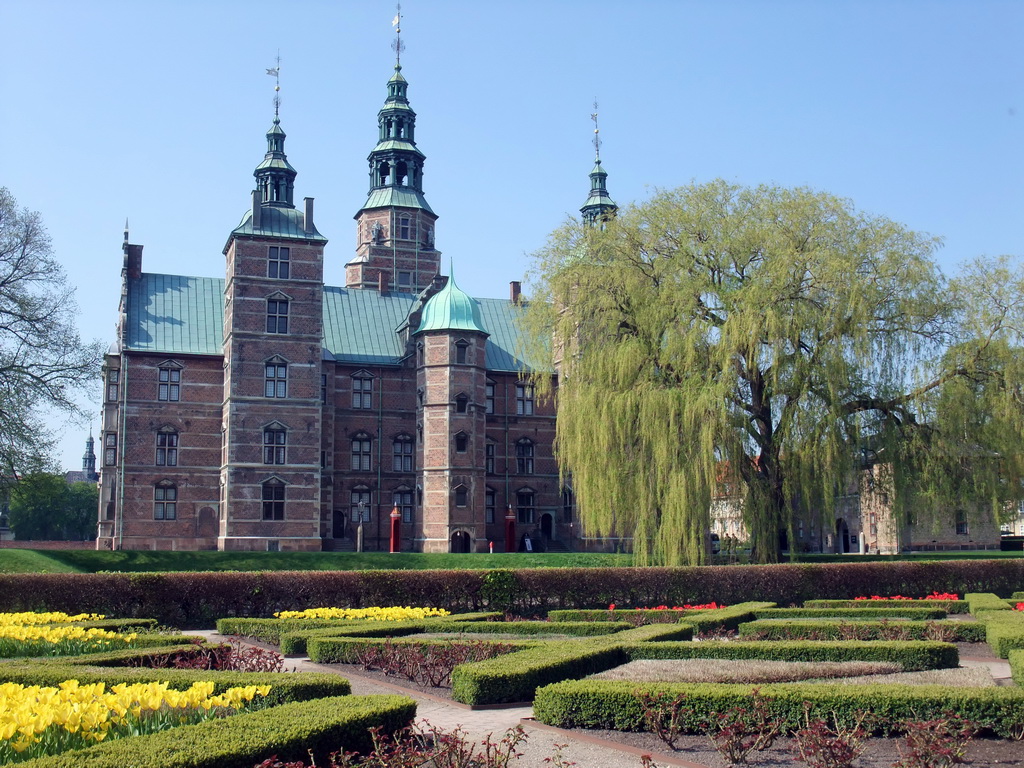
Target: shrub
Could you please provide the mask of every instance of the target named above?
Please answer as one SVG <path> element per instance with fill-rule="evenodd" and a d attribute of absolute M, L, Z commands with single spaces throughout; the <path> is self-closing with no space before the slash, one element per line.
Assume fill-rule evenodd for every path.
<path fill-rule="evenodd" d="M 742 624 L 739 629 L 741 638 L 763 640 L 897 640 L 907 639 L 922 640 L 940 631 L 947 634 L 952 642 L 984 642 L 986 638 L 986 626 L 981 623 L 959 622 L 941 623 L 937 622 L 899 621 L 893 622 L 868 620 L 852 622 L 816 620 L 760 620 Z M 949 627 L 947 631 L 938 627 Z"/>
<path fill-rule="evenodd" d="M 806 712 L 804 727 L 794 733 L 794 747 L 799 759 L 811 768 L 852 768 L 855 760 L 864 749 L 864 743 L 869 734 L 863 723 L 863 717 L 850 725 L 842 725 L 833 718 L 831 724 L 822 717 L 811 719 Z"/>
<path fill-rule="evenodd" d="M 946 713 L 941 717 L 925 721 L 913 721 L 902 724 L 906 734 L 906 748 L 900 748 L 900 759 L 892 768 L 948 768 L 964 762 L 964 757 L 968 743 L 974 738 L 977 728 L 974 724 L 954 713 Z"/>
<path fill-rule="evenodd" d="M 865 608 L 865 601 L 856 599 L 811 599 L 804 602 L 804 608 Z M 949 614 L 961 614 L 970 612 L 966 600 L 929 600 L 925 607 L 940 609 L 945 611 Z M 900 608 L 907 607 L 907 602 L 903 600 L 883 599 L 877 600 L 870 600 L 870 607 L 875 608 L 883 607 L 894 608 Z M 923 603 L 915 603 L 911 607 L 920 607 Z"/>
<path fill-rule="evenodd" d="M 382 644 L 363 644 L 354 650 L 355 662 L 367 669 L 378 669 L 389 675 L 400 676 L 423 685 L 449 688 L 453 669 L 458 665 L 492 658 L 520 649 L 513 645 L 475 641 L 463 641 L 394 643 L 389 639 Z"/>
<path fill-rule="evenodd" d="M 778 608 L 760 609 L 754 612 L 755 619 L 833 618 L 846 621 L 870 619 L 895 619 L 934 620 L 945 619 L 947 611 L 931 606 L 908 605 L 889 607 L 865 606 L 862 602 L 854 607 L 848 608 Z"/>

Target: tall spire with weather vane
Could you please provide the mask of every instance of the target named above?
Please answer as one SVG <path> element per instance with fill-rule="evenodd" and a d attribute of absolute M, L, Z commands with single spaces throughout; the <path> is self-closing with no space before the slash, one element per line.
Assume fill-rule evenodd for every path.
<path fill-rule="evenodd" d="M 598 118 L 598 104 L 596 100 L 593 105 L 594 111 L 590 116 L 594 124 L 593 137 L 593 143 L 595 151 L 595 165 L 590 174 L 591 186 L 588 198 L 580 209 L 584 222 L 589 225 L 597 225 L 608 220 L 616 214 L 617 206 L 611 198 L 607 190 L 607 175 L 601 164 L 600 154 L 601 142 Z"/>
<path fill-rule="evenodd" d="M 346 265 L 346 287 L 367 287 L 389 284 L 402 291 L 414 292 L 428 285 L 439 269 L 439 254 L 434 246 L 434 225 L 437 218 L 424 197 L 422 180 L 425 156 L 415 144 L 416 115 L 409 104 L 408 83 L 402 73 L 401 56 L 405 49 L 401 34 L 402 12 L 399 4 L 391 23 L 396 33 L 391 46 L 395 54 L 394 72 L 388 83 L 385 103 L 378 113 L 378 142 L 368 156 L 370 187 L 366 201 L 356 214 L 358 237 L 356 257 Z"/>
<path fill-rule="evenodd" d="M 280 126 L 280 55 L 278 54 L 274 67 L 266 69 L 266 74 L 275 77 L 274 95 L 273 99 L 274 113 L 273 123 L 266 135 L 268 146 L 264 160 L 258 165 L 254 172 L 262 205 L 294 208 L 294 180 L 297 173 L 289 163 L 284 151 L 285 133 Z"/>

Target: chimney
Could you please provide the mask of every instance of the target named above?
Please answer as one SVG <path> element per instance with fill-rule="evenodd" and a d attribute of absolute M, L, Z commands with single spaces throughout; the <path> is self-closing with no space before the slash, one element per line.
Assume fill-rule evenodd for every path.
<path fill-rule="evenodd" d="M 521 281 L 510 281 L 510 301 L 514 304 L 518 304 L 521 296 Z"/>
<path fill-rule="evenodd" d="M 303 230 L 307 235 L 311 235 L 315 231 L 313 218 L 314 198 L 308 197 L 304 197 L 304 207 Z"/>
<path fill-rule="evenodd" d="M 251 222 L 253 230 L 257 230 L 261 229 L 261 200 L 260 191 L 257 189 L 252 191 L 252 213 Z"/>
<path fill-rule="evenodd" d="M 138 245 L 125 243 L 123 248 L 125 255 L 124 263 L 127 276 L 130 279 L 137 279 L 141 278 L 142 270 L 142 259 L 143 245 Z"/>
<path fill-rule="evenodd" d="M 388 272 L 381 270 L 378 274 L 378 286 L 380 294 L 386 294 L 389 290 L 389 285 Z"/>

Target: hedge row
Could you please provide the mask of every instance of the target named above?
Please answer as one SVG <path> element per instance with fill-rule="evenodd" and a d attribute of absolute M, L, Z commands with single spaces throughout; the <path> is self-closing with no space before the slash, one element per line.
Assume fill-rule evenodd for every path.
<path fill-rule="evenodd" d="M 789 731 L 803 726 L 804 720 L 804 702 L 810 702 L 812 716 L 835 717 L 841 722 L 850 724 L 859 712 L 869 711 L 893 724 L 942 717 L 945 712 L 953 711 L 1004 738 L 1019 735 L 1024 718 L 1024 691 L 1013 688 L 951 688 L 943 686 L 809 684 L 779 684 L 754 686 L 733 684 L 643 684 L 616 681 L 574 680 L 549 685 L 538 690 L 534 702 L 534 715 L 541 723 L 564 728 L 592 728 L 630 731 L 643 730 L 643 718 L 638 692 L 663 692 L 686 695 L 685 706 L 693 709 L 684 719 L 685 730 L 700 731 L 700 721 L 733 707 L 749 707 L 751 691 L 756 687 L 767 700 L 770 713 Z"/>
<path fill-rule="evenodd" d="M 969 612 L 977 616 L 980 611 L 1009 611 L 1012 607 L 1008 601 L 1000 598 L 995 594 L 987 592 L 968 593 L 963 597 L 969 606 Z"/>
<path fill-rule="evenodd" d="M 915 607 L 926 606 L 940 609 L 949 614 L 960 614 L 969 613 L 969 606 L 966 600 L 921 600 L 917 601 L 885 599 L 858 600 L 812 599 L 804 602 L 804 608 L 864 608 L 868 607 L 891 608 Z"/>
<path fill-rule="evenodd" d="M 742 624 L 739 628 L 740 637 L 757 637 L 762 640 L 840 640 L 844 638 L 844 626 L 861 633 L 858 640 L 887 639 L 886 633 L 896 631 L 906 632 L 909 640 L 928 640 L 934 622 L 912 621 L 902 621 L 890 622 L 863 620 L 853 622 L 818 620 L 758 620 Z M 980 622 L 942 622 L 938 627 L 950 633 L 950 642 L 986 642 L 986 626 Z"/>
<path fill-rule="evenodd" d="M 446 639 L 382 638 L 328 637 L 310 639 L 308 645 L 308 656 L 312 662 L 322 664 L 357 664 L 359 652 L 369 648 L 382 648 L 388 645 L 421 646 L 427 648 L 441 648 L 451 645 L 451 641 Z M 541 641 L 507 640 L 481 640 L 477 642 L 519 646 L 524 649 L 537 647 Z"/>
<path fill-rule="evenodd" d="M 1018 686 L 1024 687 L 1024 649 L 1009 650 L 1008 657 L 1012 678 Z"/>
<path fill-rule="evenodd" d="M 322 762 L 330 752 L 341 749 L 367 752 L 370 748 L 368 729 L 379 725 L 390 733 L 409 724 L 415 715 L 416 702 L 403 696 L 345 696 L 288 704 L 248 714 L 242 714 L 152 734 L 107 742 L 82 750 L 75 750 L 18 764 L 23 768 L 114 768 L 250 768 L 274 754 L 284 761 L 309 759 L 309 749 Z"/>
<path fill-rule="evenodd" d="M 798 662 L 845 661 L 870 661 L 899 663 L 905 671 L 956 668 L 959 664 L 959 655 L 956 646 L 948 643 L 920 641 L 763 641 L 734 642 L 703 641 L 699 642 L 676 642 L 644 643 L 622 646 L 629 660 L 656 659 L 763 659 Z"/>
<path fill-rule="evenodd" d="M 1007 658 L 1010 651 L 1017 649 L 1024 649 L 1024 613 L 1013 611 L 984 611 L 979 614 L 979 622 L 985 629 L 986 634 L 985 638 L 996 656 L 1002 658 Z"/>
<path fill-rule="evenodd" d="M 863 607 L 851 608 L 808 608 L 785 608 L 763 609 L 755 611 L 755 617 L 759 619 L 820 618 L 832 618 L 844 620 L 888 619 L 938 620 L 946 618 L 947 612 L 941 609 L 924 607 L 888 608 Z"/>
<path fill-rule="evenodd" d="M 844 599 L 873 594 L 899 594 L 922 597 L 935 591 L 990 592 L 1007 596 L 1024 586 L 1024 558 L 990 560 L 923 562 L 798 564 L 672 568 L 622 568 L 414 571 L 343 571 L 97 574 L 0 574 L 0 611 L 53 610 L 97 612 L 120 617 L 154 617 L 162 624 L 189 627 L 210 627 L 221 616 L 269 616 L 280 610 L 327 606 L 352 607 L 411 605 L 443 607 L 457 612 L 507 607 L 519 615 L 533 615 L 560 608 L 604 608 L 613 603 L 623 605 L 735 603 L 756 599 L 785 605 L 815 599 Z"/>
<path fill-rule="evenodd" d="M 347 679 L 328 673 L 255 673 L 201 670 L 160 669 L 125 667 L 91 667 L 72 664 L 7 662 L 0 665 L 0 682 L 10 682 L 25 685 L 55 686 L 68 679 L 77 679 L 82 685 L 103 682 L 110 686 L 122 683 L 130 684 L 157 680 L 168 683 L 170 688 L 180 690 L 188 689 L 194 682 L 213 681 L 216 693 L 231 687 L 255 685 L 271 685 L 272 689 L 266 700 L 271 705 L 348 695 L 352 689 Z"/>

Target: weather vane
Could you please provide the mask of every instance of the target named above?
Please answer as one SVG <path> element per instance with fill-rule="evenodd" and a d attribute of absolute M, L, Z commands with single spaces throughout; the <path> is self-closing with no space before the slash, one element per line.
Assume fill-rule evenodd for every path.
<path fill-rule="evenodd" d="M 391 46 L 396 55 L 396 67 L 400 69 L 400 57 L 405 48 L 404 44 L 401 39 L 401 4 L 396 5 L 396 13 L 392 21 L 392 26 L 395 27 L 396 37 Z"/>
<path fill-rule="evenodd" d="M 275 121 L 279 119 L 280 97 L 280 57 L 279 52 L 275 60 L 275 67 L 266 69 L 266 74 L 275 77 L 275 93 L 273 101 L 275 112 Z"/>
<path fill-rule="evenodd" d="M 595 148 L 596 160 L 600 162 L 600 148 L 601 142 L 599 134 L 598 117 L 598 103 L 596 98 L 593 105 L 595 111 L 591 114 L 591 118 L 595 125 L 594 132 L 593 144 Z"/>

